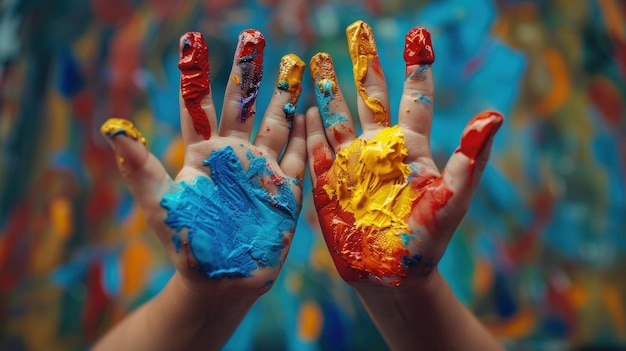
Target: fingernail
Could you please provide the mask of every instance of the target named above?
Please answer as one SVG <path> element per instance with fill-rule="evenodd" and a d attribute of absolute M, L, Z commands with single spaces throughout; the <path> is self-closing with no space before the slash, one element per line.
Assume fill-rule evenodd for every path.
<path fill-rule="evenodd" d="M 406 34 L 405 39 L 404 59 L 407 67 L 415 65 L 430 65 L 434 62 L 435 58 L 430 34 L 428 30 L 422 27 L 415 27 Z"/>
<path fill-rule="evenodd" d="M 503 122 L 504 118 L 500 113 L 493 111 L 487 111 L 477 115 L 470 121 L 461 138 L 461 142 L 459 147 L 454 153 L 461 152 L 470 158 L 470 167 L 469 171 L 468 186 L 472 181 L 472 177 L 476 159 L 482 152 L 487 144 L 494 136 Z"/>
<path fill-rule="evenodd" d="M 350 55 L 352 60 L 355 83 L 359 94 L 366 105 L 373 113 L 375 122 L 381 125 L 389 125 L 389 117 L 385 107 L 380 100 L 368 95 L 364 85 L 364 81 L 367 75 L 370 66 L 375 74 L 384 79 L 372 30 L 368 24 L 362 21 L 356 21 L 346 28 L 346 32 Z"/>
<path fill-rule="evenodd" d="M 241 70 L 241 75 L 239 78 L 239 84 L 242 94 L 240 111 L 236 119 L 243 124 L 247 119 L 255 114 L 253 108 L 263 74 L 263 57 L 265 45 L 265 40 L 263 34 L 257 30 L 248 29 L 241 32 L 239 36 L 238 46 L 235 55 L 235 63 Z"/>
<path fill-rule="evenodd" d="M 125 136 L 134 140 L 140 140 L 146 146 L 146 139 L 142 135 L 138 129 L 128 120 L 116 118 L 109 118 L 101 127 L 101 134 L 105 136 L 111 145 L 115 153 L 118 155 L 120 163 L 124 163 L 124 159 L 119 153 L 119 148 L 115 140 L 117 135 L 121 135 Z"/>
<path fill-rule="evenodd" d="M 201 106 L 201 102 L 210 92 L 210 74 L 208 48 L 202 34 L 198 32 L 187 32 L 181 37 L 180 46 L 180 58 L 178 66 L 181 73 L 181 93 L 186 107 L 192 119 L 193 126 L 197 133 L 202 135 L 207 140 L 210 138 L 211 130 L 210 124 L 207 116 Z"/>
<path fill-rule="evenodd" d="M 288 54 L 283 56 L 280 63 L 279 72 L 277 82 L 277 89 L 291 93 L 288 102 L 284 105 L 283 110 L 285 113 L 286 119 L 291 122 L 294 118 L 296 105 L 302 90 L 301 83 L 303 73 L 305 68 L 305 63 L 296 55 L 292 54 Z"/>

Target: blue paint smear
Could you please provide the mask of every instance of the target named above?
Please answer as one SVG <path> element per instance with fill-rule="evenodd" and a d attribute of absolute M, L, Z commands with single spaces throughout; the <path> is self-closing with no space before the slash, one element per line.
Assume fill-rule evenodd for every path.
<path fill-rule="evenodd" d="M 333 82 L 327 79 L 322 81 L 315 90 L 316 100 L 318 105 L 320 109 L 320 114 L 325 128 L 328 128 L 337 123 L 344 122 L 348 120 L 343 114 L 331 112 L 329 106 L 330 101 L 334 98 L 333 87 Z"/>
<path fill-rule="evenodd" d="M 108 296 L 117 296 L 121 289 L 121 276 L 120 272 L 121 270 L 118 255 L 117 253 L 108 253 L 103 257 L 102 262 L 103 273 L 102 278 L 102 283 L 104 291 L 106 292 Z"/>
<path fill-rule="evenodd" d="M 190 251 L 199 263 L 196 269 L 209 278 L 252 276 L 251 271 L 264 266 L 274 267 L 278 265 L 283 247 L 283 232 L 294 230 L 298 211 L 297 201 L 290 187 L 290 178 L 286 178 L 276 184 L 277 194 L 270 194 L 262 187 L 261 178 L 273 176 L 274 172 L 268 168 L 266 158 L 247 152 L 250 163 L 246 172 L 232 147 L 228 146 L 212 153 L 203 163 L 211 169 L 212 179 L 200 176 L 196 178 L 193 184 L 182 183 L 177 186 L 178 190 L 163 197 L 161 204 L 168 212 L 165 223 L 178 232 L 184 228 L 188 228 L 188 240 Z"/>

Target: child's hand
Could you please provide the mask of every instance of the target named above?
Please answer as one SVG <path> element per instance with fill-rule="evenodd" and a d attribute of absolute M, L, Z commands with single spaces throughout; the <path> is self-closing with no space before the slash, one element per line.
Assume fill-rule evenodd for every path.
<path fill-rule="evenodd" d="M 351 117 L 337 82 L 332 61 L 328 54 L 320 53 L 313 57 L 310 64 L 318 107 L 307 112 L 307 145 L 314 190 L 314 199 L 324 236 L 340 276 L 356 287 L 376 281 L 388 285 L 399 285 L 407 280 L 416 281 L 415 277 L 428 276 L 436 268 L 457 226 L 465 214 L 488 157 L 492 139 L 503 120 L 497 112 L 484 112 L 471 120 L 462 135 L 461 144 L 440 174 L 430 154 L 429 137 L 433 112 L 433 81 L 430 66 L 435 59 L 429 32 L 417 26 L 406 35 L 404 58 L 406 62 L 405 85 L 399 108 L 398 125 L 390 127 L 389 97 L 371 30 L 367 24 L 357 21 L 346 29 L 358 95 L 358 110 L 363 134 L 357 138 Z"/>
<path fill-rule="evenodd" d="M 256 110 L 255 102 L 263 71 L 263 52 L 265 41 L 261 32 L 248 29 L 240 34 L 230 79 L 227 86 L 219 129 L 210 88 L 208 49 L 200 33 L 187 33 L 181 38 L 179 67 L 181 71 L 181 126 L 185 149 L 184 166 L 173 181 L 160 163 L 144 145 L 145 141 L 131 123 L 125 120 L 111 119 L 102 126 L 102 133 L 108 136 L 119 159 L 119 167 L 134 195 L 144 211 L 149 223 L 164 245 L 183 280 L 196 290 L 236 292 L 262 294 L 270 288 L 279 271 L 288 251 L 302 202 L 301 185 L 306 154 L 304 117 L 294 114 L 299 94 L 304 63 L 295 55 L 287 55 L 282 59 L 275 93 L 265 114 L 254 143 L 249 142 Z"/>

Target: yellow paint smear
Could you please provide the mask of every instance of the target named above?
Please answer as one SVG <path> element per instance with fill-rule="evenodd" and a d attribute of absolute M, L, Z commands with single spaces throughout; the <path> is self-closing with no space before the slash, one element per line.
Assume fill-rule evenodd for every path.
<path fill-rule="evenodd" d="M 288 85 L 288 91 L 292 93 L 289 101 L 295 104 L 299 97 L 302 89 L 301 84 L 302 77 L 306 66 L 304 62 L 295 54 L 288 54 L 282 57 L 280 64 L 277 85 L 285 81 Z"/>
<path fill-rule="evenodd" d="M 313 56 L 310 61 L 310 70 L 313 80 L 317 85 L 320 90 L 324 81 L 328 81 L 332 82 L 332 89 L 333 95 L 337 95 L 337 89 L 338 85 L 336 76 L 334 68 L 334 64 L 331 57 L 328 53 L 320 52 Z"/>
<path fill-rule="evenodd" d="M 123 273 L 122 282 L 122 295 L 129 297 L 139 293 L 141 288 L 145 286 L 146 274 L 149 268 L 148 265 L 151 260 L 151 254 L 150 250 L 145 243 L 144 243 L 138 239 L 130 241 L 125 251 L 122 255 L 122 269 Z"/>
<path fill-rule="evenodd" d="M 626 336 L 626 316 L 624 312 L 624 305 L 622 302 L 621 294 L 616 287 L 610 285 L 606 285 L 603 289 L 602 293 L 604 301 L 606 305 L 614 325 L 616 331 L 620 331 L 620 337 Z"/>
<path fill-rule="evenodd" d="M 570 95 L 571 87 L 567 65 L 561 54 L 557 51 L 553 49 L 548 49 L 544 52 L 543 57 L 552 81 L 552 86 L 550 92 L 535 104 L 537 113 L 543 116 L 548 116 L 552 114 L 565 103 Z"/>
<path fill-rule="evenodd" d="M 307 342 L 312 342 L 317 340 L 321 334 L 323 322 L 323 313 L 320 307 L 316 302 L 309 301 L 302 304 L 299 311 L 298 318 L 298 335 L 300 340 Z"/>
<path fill-rule="evenodd" d="M 367 75 L 369 69 L 369 65 L 374 61 L 378 62 L 378 56 L 374 37 L 370 26 L 362 21 L 357 21 L 347 27 L 346 32 L 349 48 L 349 50 L 353 65 L 353 72 L 356 86 L 359 94 L 368 108 L 373 112 L 375 122 L 381 125 L 388 125 L 389 121 L 386 109 L 381 101 L 375 97 L 369 96 L 364 86 L 364 81 Z"/>
<path fill-rule="evenodd" d="M 114 118 L 110 118 L 102 125 L 101 130 L 102 135 L 110 138 L 114 136 L 119 134 L 123 134 L 135 140 L 140 140 L 145 146 L 146 140 L 139 131 L 135 127 L 131 121 L 124 119 Z"/>
<path fill-rule="evenodd" d="M 337 153 L 335 161 L 327 175 L 327 184 L 323 187 L 331 199 L 337 199 L 344 210 L 354 214 L 356 228 L 363 230 L 366 234 L 372 231 L 378 231 L 373 243 L 390 252 L 398 248 L 405 248 L 399 234 L 410 233 L 410 229 L 406 221 L 412 209 L 412 204 L 420 194 L 409 186 L 408 177 L 411 172 L 410 167 L 403 162 L 408 155 L 402 131 L 398 126 L 382 129 L 374 138 L 369 140 L 357 139 Z"/>

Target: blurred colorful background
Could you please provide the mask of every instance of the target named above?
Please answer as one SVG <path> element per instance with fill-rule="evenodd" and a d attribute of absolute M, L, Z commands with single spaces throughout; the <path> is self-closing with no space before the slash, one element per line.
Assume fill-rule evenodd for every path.
<path fill-rule="evenodd" d="M 436 103 L 432 145 L 435 158 L 441 166 L 457 146 L 463 126 L 478 111 L 497 108 L 507 117 L 470 210 L 439 266 L 458 296 L 510 350 L 626 349 L 626 5 L 623 1 L 458 0 L 424 1 L 380 0 L 355 1 L 253 0 L 178 1 L 174 0 L 3 0 L 0 9 L 0 350 L 84 350 L 130 311 L 156 294 L 174 271 L 122 181 L 109 148 L 98 128 L 107 117 L 131 118 L 148 139 L 148 145 L 174 175 L 181 165 L 183 150 L 178 121 L 178 37 L 188 30 L 202 31 L 209 44 L 214 95 L 219 109 L 239 30 L 256 27 L 266 34 L 265 77 L 259 97 L 259 111 L 271 98 L 281 55 L 296 52 L 306 62 L 319 50 L 333 55 L 341 84 L 353 109 L 356 99 L 344 28 L 359 18 L 372 25 L 394 105 L 398 103 L 405 71 L 402 59 L 404 33 L 418 24 L 432 31 L 435 50 Z M 337 275 L 320 234 L 310 195 L 306 200 L 289 258 L 274 288 L 256 304 L 226 346 L 230 350 L 383 350 L 387 348 L 354 294 Z M 299 111 L 314 104 L 310 76 L 306 73 Z"/>

